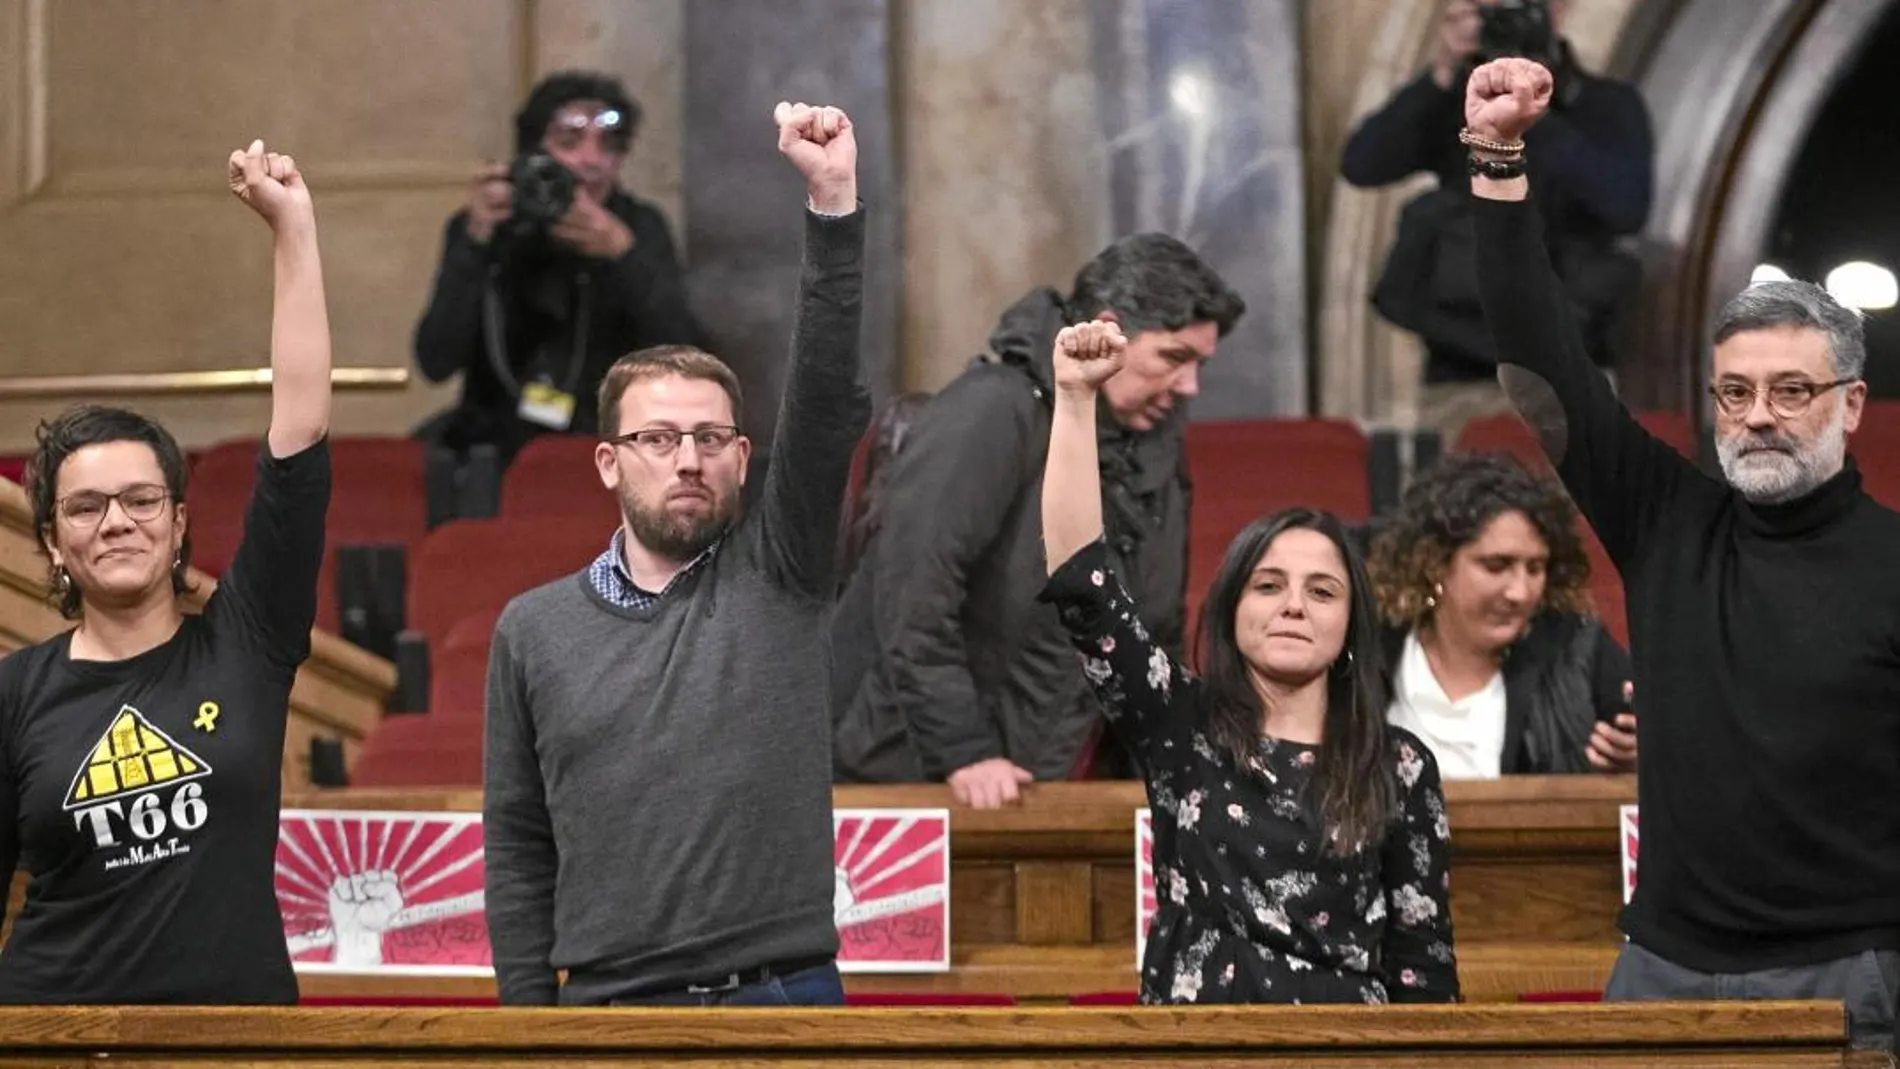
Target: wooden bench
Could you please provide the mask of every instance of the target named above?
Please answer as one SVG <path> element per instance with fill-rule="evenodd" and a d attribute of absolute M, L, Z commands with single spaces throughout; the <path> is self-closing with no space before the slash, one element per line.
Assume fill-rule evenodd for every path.
<path fill-rule="evenodd" d="M 276 1067 L 509 1064 L 814 1066 L 819 1065 L 1191 1065 L 1201 1067 L 1273 1065 L 1520 1067 L 1585 1065 L 1838 1067 L 1884 1065 L 1884 1056 L 1849 1054 L 1842 1004 L 1822 1001 L 1543 1006 L 1237 1007 L 1109 1009 L 1037 1008 L 964 1010 L 768 1009 L 299 1009 L 150 1007 L 25 1008 L 0 1010 L 0 1059 L 8 1066 L 66 1065 L 89 1060 L 128 1069 L 177 1064 Z"/>
<path fill-rule="evenodd" d="M 1134 782 L 1034 784 L 1020 807 L 989 812 L 956 808 L 942 786 L 842 786 L 833 793 L 838 807 L 952 807 L 952 969 L 948 974 L 848 975 L 846 988 L 855 993 L 1000 993 L 1028 1002 L 1066 1002 L 1073 994 L 1137 990 L 1134 951 L 1134 812 L 1146 799 Z M 1463 988 L 1467 1001 L 1515 1001 L 1524 993 L 1600 991 L 1622 940 L 1613 921 L 1621 901 L 1617 806 L 1634 799 L 1633 779 L 1574 775 L 1453 783 L 1446 788 L 1454 841 L 1453 914 Z M 301 978 L 306 996 L 493 996 L 492 980 L 314 975 Z M 479 811 L 479 791 L 341 791 L 298 793 L 285 798 L 286 807 Z"/>

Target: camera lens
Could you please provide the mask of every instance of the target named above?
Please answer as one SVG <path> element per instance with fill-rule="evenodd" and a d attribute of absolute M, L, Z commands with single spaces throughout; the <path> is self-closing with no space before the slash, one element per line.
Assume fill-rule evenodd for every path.
<path fill-rule="evenodd" d="M 572 205 L 577 183 L 575 176 L 556 159 L 544 153 L 536 153 L 521 157 L 511 169 L 514 216 L 528 229 L 541 231 L 566 214 Z"/>

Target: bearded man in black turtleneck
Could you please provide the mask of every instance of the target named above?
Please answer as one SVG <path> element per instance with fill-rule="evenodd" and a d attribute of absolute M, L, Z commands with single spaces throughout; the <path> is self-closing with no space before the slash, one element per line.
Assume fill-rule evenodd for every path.
<path fill-rule="evenodd" d="M 1900 516 L 1869 499 L 1845 444 L 1863 416 L 1865 347 L 1860 319 L 1810 283 L 1753 285 L 1725 306 L 1716 329 L 1711 382 L 1722 481 L 1706 475 L 1640 429 L 1589 362 L 1550 264 L 1524 179 L 1522 135 L 1549 106 L 1551 75 L 1530 60 L 1504 59 L 1478 69 L 1468 83 L 1463 140 L 1470 148 L 1481 294 L 1501 357 L 1500 380 L 1617 565 L 1627 590 L 1636 693 L 1645 700 L 1639 731 L 1643 850 L 1641 880 L 1619 923 L 1630 938 L 1608 983 L 1607 998 L 1826 998 L 1845 1002 L 1854 1045 L 1892 1050 L 1900 969 Z"/>

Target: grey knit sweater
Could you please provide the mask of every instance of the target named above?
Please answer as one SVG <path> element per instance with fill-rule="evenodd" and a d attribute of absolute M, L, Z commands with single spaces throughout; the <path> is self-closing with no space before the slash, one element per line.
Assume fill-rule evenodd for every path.
<path fill-rule="evenodd" d="M 859 354 L 864 210 L 838 219 L 808 214 L 792 358 L 765 487 L 756 508 L 737 524 L 712 559 L 647 610 L 617 608 L 598 596 L 584 571 L 529 592 L 510 603 L 496 629 L 488 676 L 484 806 L 487 914 L 500 993 L 505 1004 L 594 1004 L 622 995 L 673 989 L 768 963 L 835 955 L 832 805 L 825 635 L 836 528 L 852 450 L 870 417 Z"/>

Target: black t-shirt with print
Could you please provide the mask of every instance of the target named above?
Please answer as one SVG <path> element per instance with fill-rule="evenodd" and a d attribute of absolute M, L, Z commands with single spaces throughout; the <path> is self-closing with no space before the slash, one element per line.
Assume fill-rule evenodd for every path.
<path fill-rule="evenodd" d="M 330 483 L 329 447 L 323 442 L 281 460 L 262 449 L 240 549 L 201 615 L 189 615 L 167 643 L 121 662 L 73 660 L 69 633 L 0 658 L 0 873 L 23 867 L 31 874 L 24 905 L 0 958 L 0 1003 L 295 1003 L 298 994 L 273 887 L 289 691 L 298 667 L 308 656 Z"/>

